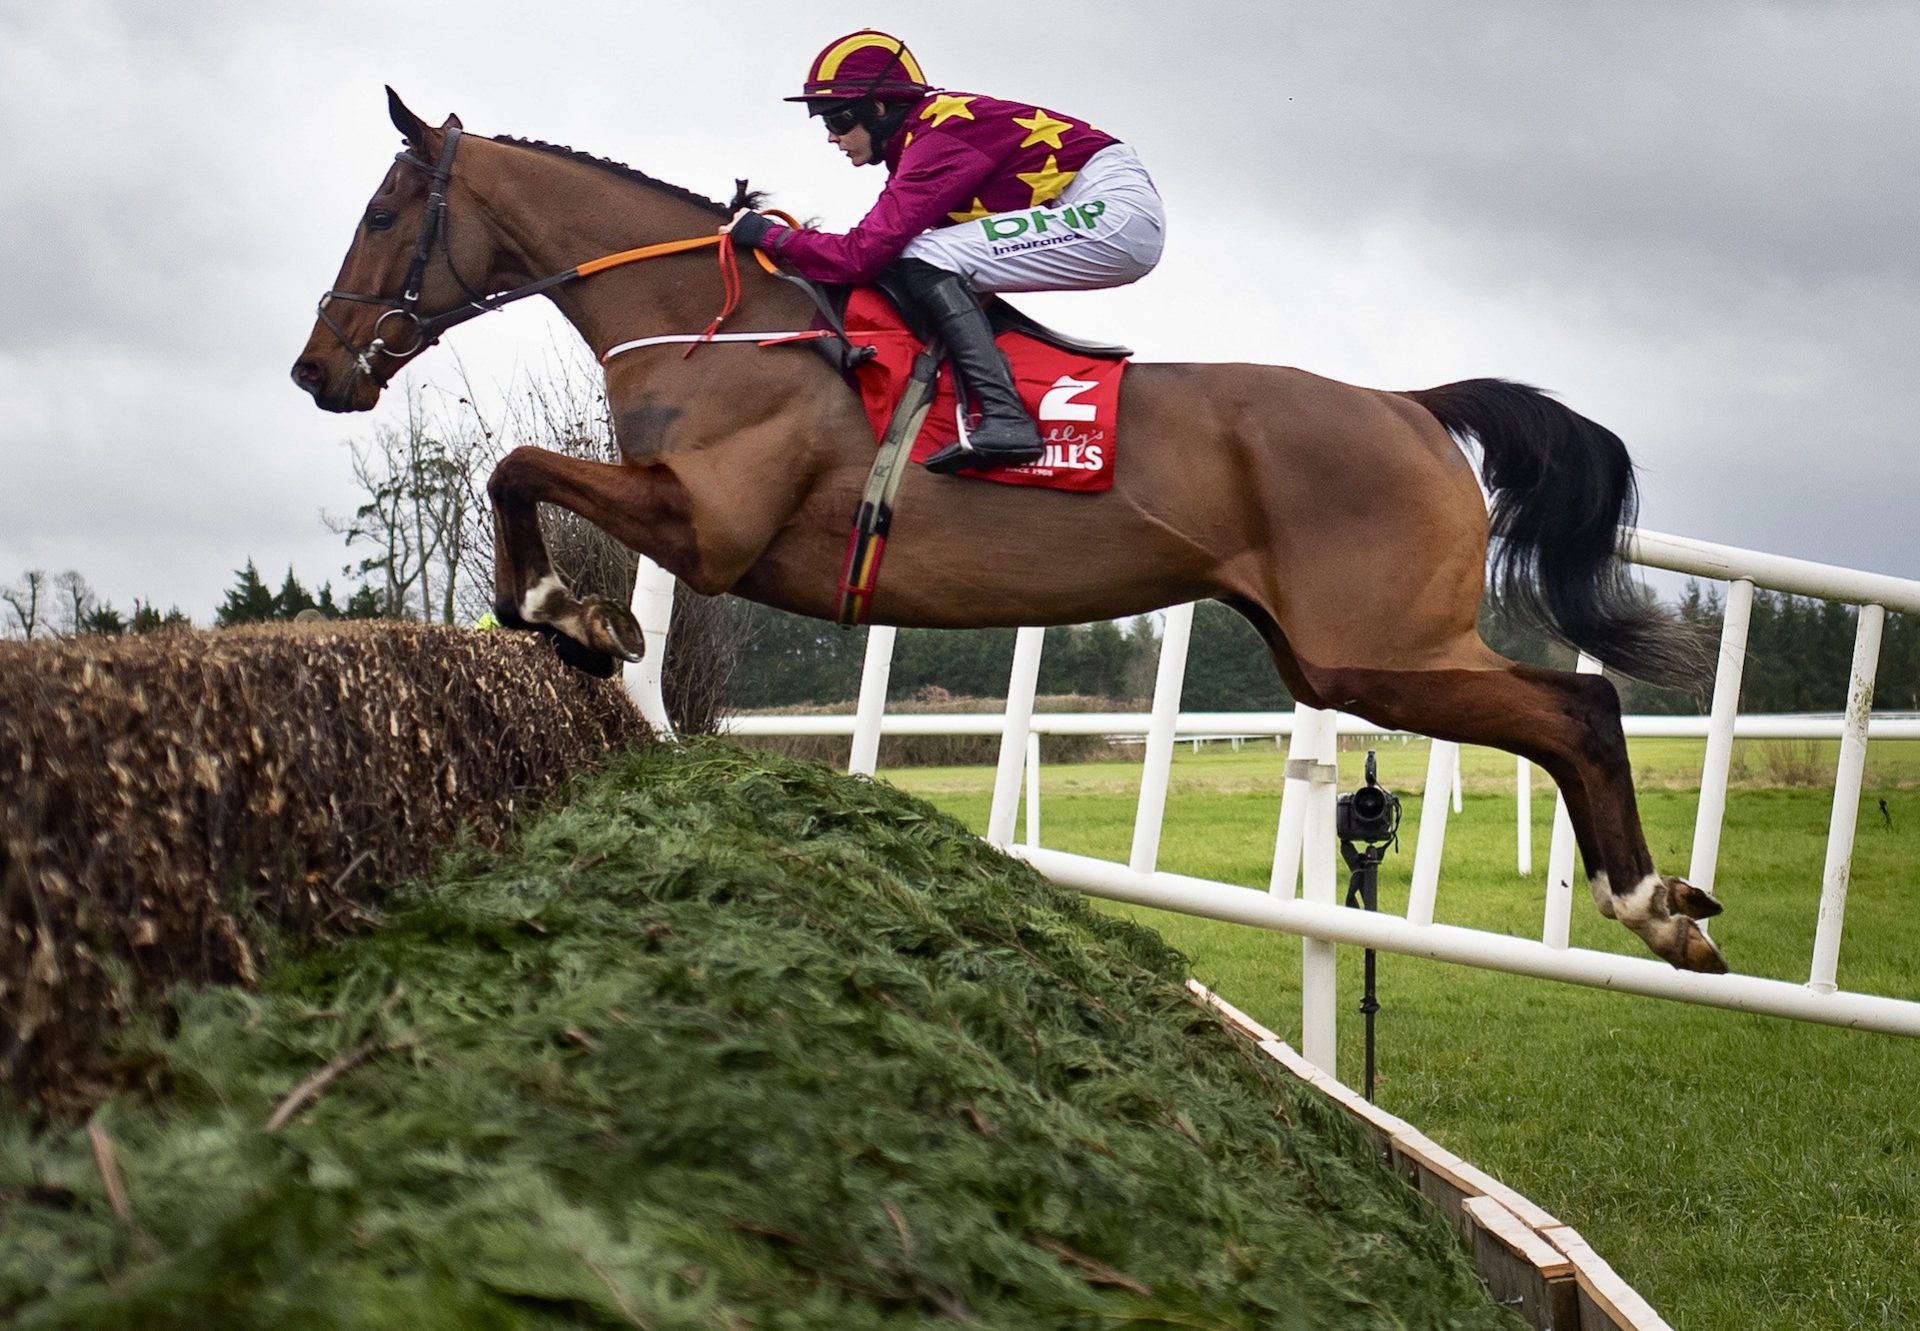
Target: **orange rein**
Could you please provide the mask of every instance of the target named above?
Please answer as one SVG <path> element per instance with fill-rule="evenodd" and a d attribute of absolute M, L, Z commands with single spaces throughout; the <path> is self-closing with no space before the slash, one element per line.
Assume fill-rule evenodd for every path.
<path fill-rule="evenodd" d="M 686 252 L 707 246 L 717 246 L 719 266 L 723 290 L 723 308 L 695 343 L 689 346 L 687 356 L 698 345 L 709 341 L 738 306 L 741 296 L 737 253 L 728 236 L 723 232 L 710 236 L 692 237 L 629 249 L 584 262 L 573 269 L 573 275 L 584 278 L 613 268 L 650 259 Z M 777 266 L 764 251 L 755 250 L 754 257 L 769 275 L 777 273 Z M 779 210 L 768 210 L 768 214 L 797 229 L 800 225 L 793 217 Z"/>

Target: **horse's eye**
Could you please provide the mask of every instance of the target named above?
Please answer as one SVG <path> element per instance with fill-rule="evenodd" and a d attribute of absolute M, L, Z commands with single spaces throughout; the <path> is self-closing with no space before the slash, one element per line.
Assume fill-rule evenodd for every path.
<path fill-rule="evenodd" d="M 365 223 L 369 231 L 380 231 L 390 228 L 395 220 L 395 215 L 390 211 L 383 209 L 370 209 L 366 215 Z"/>

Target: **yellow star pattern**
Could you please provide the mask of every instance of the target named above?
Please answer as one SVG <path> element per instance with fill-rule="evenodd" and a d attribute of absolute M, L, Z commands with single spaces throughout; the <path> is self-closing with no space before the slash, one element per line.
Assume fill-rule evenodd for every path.
<path fill-rule="evenodd" d="M 1032 194 L 1029 206 L 1037 206 L 1061 195 L 1078 173 L 1074 171 L 1063 171 L 1059 169 L 1056 156 L 1050 153 L 1040 171 L 1016 173 L 1017 177 L 1031 188 Z"/>
<path fill-rule="evenodd" d="M 955 211 L 948 214 L 949 218 L 956 223 L 963 223 L 985 217 L 990 216 L 991 212 L 983 204 L 980 198 L 976 196 L 971 201 L 971 208 L 965 212 Z"/>
<path fill-rule="evenodd" d="M 1032 119 L 1013 117 L 1013 123 L 1022 126 L 1030 131 L 1018 147 L 1025 148 L 1041 143 L 1055 150 L 1062 148 L 1061 135 L 1072 127 L 1072 123 L 1052 118 L 1044 109 L 1034 108 Z"/>
<path fill-rule="evenodd" d="M 960 118 L 971 120 L 976 118 L 968 106 L 976 96 L 957 96 L 943 94 L 935 98 L 931 104 L 920 113 L 920 119 L 933 121 L 932 128 L 939 128 L 947 119 Z"/>

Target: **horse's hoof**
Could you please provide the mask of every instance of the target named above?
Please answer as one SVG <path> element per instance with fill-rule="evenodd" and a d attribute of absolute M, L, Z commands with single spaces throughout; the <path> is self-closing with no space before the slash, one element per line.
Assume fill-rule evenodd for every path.
<path fill-rule="evenodd" d="M 541 625 L 540 628 L 550 640 L 559 659 L 565 664 L 597 678 L 611 678 L 619 672 L 619 660 L 611 654 L 582 644 L 566 634 Z"/>
<path fill-rule="evenodd" d="M 1720 903 L 1708 892 L 1676 877 L 1648 873 L 1631 891 L 1613 896 L 1614 916 L 1644 941 L 1651 951 L 1677 969 L 1722 975 L 1729 969 L 1718 948 L 1694 921 L 1720 912 Z"/>
<path fill-rule="evenodd" d="M 583 618 L 593 647 L 630 663 L 640 662 L 646 653 L 644 636 L 636 619 L 629 611 L 615 603 L 595 598 L 585 603 Z"/>
<path fill-rule="evenodd" d="M 1680 878 L 1670 878 L 1668 882 L 1672 893 L 1672 903 L 1675 910 L 1694 920 L 1711 918 L 1721 913 L 1724 908 L 1722 903 L 1709 891 Z"/>
<path fill-rule="evenodd" d="M 1708 974 L 1726 974 L 1729 968 L 1717 946 L 1695 923 L 1688 919 L 1679 958 L 1668 958 L 1676 968 Z"/>

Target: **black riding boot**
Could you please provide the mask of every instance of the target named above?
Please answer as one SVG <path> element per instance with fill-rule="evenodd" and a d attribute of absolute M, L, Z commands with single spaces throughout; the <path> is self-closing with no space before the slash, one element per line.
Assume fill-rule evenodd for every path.
<path fill-rule="evenodd" d="M 1045 452 L 1037 429 L 1016 392 L 1008 364 L 995 344 L 992 329 L 974 293 L 963 277 L 918 259 L 903 259 L 892 265 L 892 272 L 942 339 L 966 401 L 980 413 L 965 442 L 957 442 L 930 457 L 924 465 L 928 471 L 945 474 L 970 468 L 983 469 L 1017 466 L 1038 461 Z"/>

